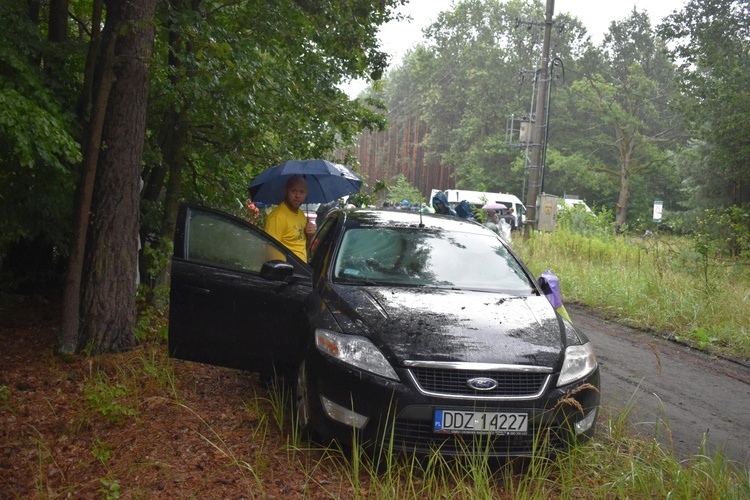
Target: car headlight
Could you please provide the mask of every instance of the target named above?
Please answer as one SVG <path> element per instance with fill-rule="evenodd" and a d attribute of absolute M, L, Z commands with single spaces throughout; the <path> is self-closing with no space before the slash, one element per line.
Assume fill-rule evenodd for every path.
<path fill-rule="evenodd" d="M 557 387 L 569 384 L 573 382 L 581 379 L 588 375 L 596 369 L 597 363 L 593 349 L 590 343 L 580 345 L 573 345 L 566 348 L 563 366 L 557 383 Z"/>
<path fill-rule="evenodd" d="M 358 336 L 341 334 L 326 329 L 316 329 L 315 336 L 315 343 L 318 350 L 327 355 L 363 370 L 388 378 L 399 380 L 398 376 L 379 349 L 367 338 Z"/>

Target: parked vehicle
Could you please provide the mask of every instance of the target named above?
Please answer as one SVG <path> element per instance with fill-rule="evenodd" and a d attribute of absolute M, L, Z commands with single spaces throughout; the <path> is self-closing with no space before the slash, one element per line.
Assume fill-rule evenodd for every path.
<path fill-rule="evenodd" d="M 437 450 L 446 455 L 480 452 L 496 456 L 527 456 L 535 452 L 538 437 L 550 436 L 550 450 L 563 447 L 573 438 L 592 436 L 599 405 L 599 370 L 591 343 L 553 309 L 528 269 L 493 231 L 470 221 L 408 211 L 372 210 L 332 210 L 320 224 L 314 237 L 310 263 L 303 262 L 260 229 L 230 215 L 195 205 L 183 205 L 179 212 L 173 257 L 168 350 L 173 357 L 267 374 L 280 374 L 293 383 L 298 426 L 326 443 L 333 438 L 346 447 L 355 431 L 362 444 L 392 446 L 394 451 L 424 454 Z M 265 261 L 269 248 L 284 254 L 286 261 Z M 471 447 L 482 440 L 481 451 Z"/>
<path fill-rule="evenodd" d="M 504 205 L 508 208 L 499 211 L 498 215 L 502 218 L 507 218 L 510 208 L 514 209 L 519 227 L 525 220 L 526 207 L 517 196 L 508 193 L 490 192 L 485 192 L 455 189 L 443 190 L 449 203 L 454 207 L 463 200 L 467 201 L 475 207 L 479 209 L 486 204 L 491 203 L 499 203 Z M 440 190 L 432 189 L 430 196 L 430 201 L 435 193 Z"/>
<path fill-rule="evenodd" d="M 583 206 L 586 212 L 591 214 L 595 213 L 591 209 L 585 202 L 586 201 L 576 198 L 558 198 L 558 211 L 563 210 L 567 208 L 578 206 Z"/>

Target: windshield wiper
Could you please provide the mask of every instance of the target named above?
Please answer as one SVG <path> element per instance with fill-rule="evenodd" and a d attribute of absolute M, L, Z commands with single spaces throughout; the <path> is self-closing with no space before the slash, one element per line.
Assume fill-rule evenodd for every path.
<path fill-rule="evenodd" d="M 377 286 L 381 284 L 371 280 L 359 279 L 337 278 L 333 283 L 343 284 L 360 285 Z"/>

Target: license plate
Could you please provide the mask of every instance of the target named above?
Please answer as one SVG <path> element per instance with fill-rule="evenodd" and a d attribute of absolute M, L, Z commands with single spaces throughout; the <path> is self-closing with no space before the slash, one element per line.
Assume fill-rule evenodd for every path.
<path fill-rule="evenodd" d="M 439 433 L 489 433 L 505 435 L 526 435 L 528 428 L 528 413 L 488 412 L 460 411 L 436 409 L 434 416 L 434 432 Z"/>

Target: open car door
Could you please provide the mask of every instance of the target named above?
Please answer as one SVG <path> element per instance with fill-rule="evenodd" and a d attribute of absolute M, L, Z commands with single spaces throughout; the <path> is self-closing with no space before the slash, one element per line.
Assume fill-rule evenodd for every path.
<path fill-rule="evenodd" d="M 265 232 L 243 220 L 225 213 L 192 204 L 182 204 L 178 216 L 171 273 L 169 328 L 169 356 L 181 359 L 269 374 L 282 374 L 296 365 L 301 357 L 307 326 L 303 306 L 312 289 L 311 271 L 309 267 Z M 271 259 L 285 258 L 286 262 L 267 260 Z"/>

